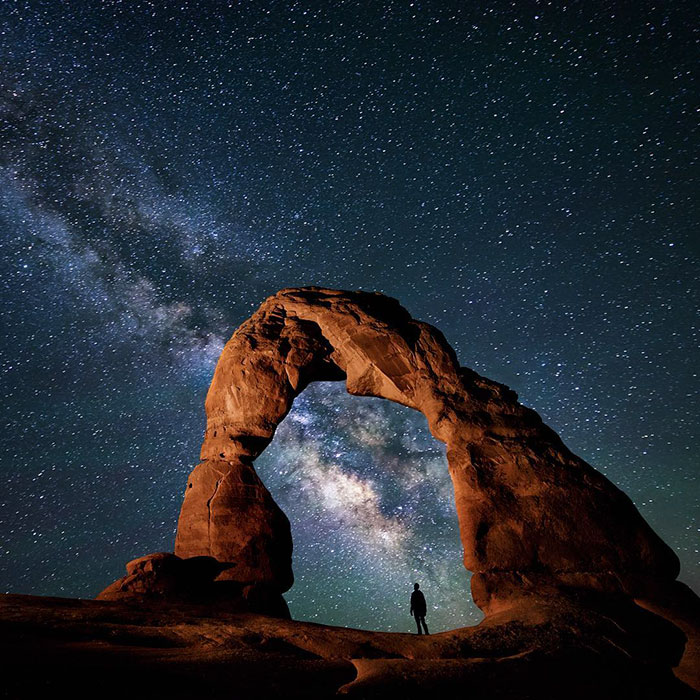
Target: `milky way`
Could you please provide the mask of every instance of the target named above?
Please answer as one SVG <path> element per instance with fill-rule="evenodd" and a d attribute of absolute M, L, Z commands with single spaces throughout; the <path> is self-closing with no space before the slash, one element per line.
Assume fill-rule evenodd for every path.
<path fill-rule="evenodd" d="M 197 461 L 205 421 L 203 402 L 218 354 L 232 331 L 269 295 L 284 287 L 309 285 L 381 291 L 400 300 L 413 316 L 441 328 L 463 364 L 510 386 L 560 434 L 568 446 L 622 488 L 682 560 L 681 579 L 700 589 L 697 399 L 697 183 L 693 178 L 697 140 L 693 102 L 694 3 L 195 2 L 5 2 L 0 17 L 0 220 L 3 316 L 0 364 L 3 398 L 2 465 L 7 482 L 0 500 L 0 586 L 3 591 L 91 598 L 122 573 L 125 561 L 152 551 L 170 550 L 187 475 Z M 481 616 L 469 597 L 444 451 L 419 414 L 377 399 L 349 397 L 340 383 L 313 384 L 298 400 L 256 467 L 293 524 L 295 585 L 287 595 L 294 616 L 320 622 L 390 630 L 413 630 L 406 603 L 414 580 L 423 583 L 433 630 L 475 623 Z"/>

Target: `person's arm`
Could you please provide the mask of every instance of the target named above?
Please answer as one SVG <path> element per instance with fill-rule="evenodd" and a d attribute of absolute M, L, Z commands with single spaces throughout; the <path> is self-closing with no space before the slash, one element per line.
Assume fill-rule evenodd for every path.
<path fill-rule="evenodd" d="M 412 593 L 411 598 L 410 615 L 413 616 L 413 595 Z"/>

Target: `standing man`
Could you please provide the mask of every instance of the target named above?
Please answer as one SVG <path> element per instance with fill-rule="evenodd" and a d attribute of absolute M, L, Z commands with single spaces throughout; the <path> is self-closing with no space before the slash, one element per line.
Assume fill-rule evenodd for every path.
<path fill-rule="evenodd" d="M 423 594 L 419 589 L 419 584 L 415 583 L 413 592 L 411 595 L 410 606 L 411 604 L 410 614 L 414 616 L 417 626 L 419 635 L 422 634 L 421 628 L 421 624 L 426 635 L 429 634 L 425 620 L 425 616 L 427 611 L 427 607 L 425 598 Z"/>

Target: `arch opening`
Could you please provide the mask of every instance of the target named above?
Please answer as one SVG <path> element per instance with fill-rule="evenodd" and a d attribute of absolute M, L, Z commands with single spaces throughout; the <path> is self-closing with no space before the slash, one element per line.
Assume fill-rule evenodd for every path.
<path fill-rule="evenodd" d="M 258 473 L 290 521 L 294 545 L 293 558 L 294 584 L 285 596 L 293 618 L 348 627 L 389 631 L 413 631 L 406 603 L 414 582 L 419 580 L 428 598 L 430 631 L 439 631 L 476 624 L 483 617 L 469 594 L 469 574 L 461 564 L 462 552 L 452 485 L 447 468 L 444 446 L 431 436 L 421 415 L 402 406 L 378 398 L 350 396 L 341 382 L 313 382 L 296 398 L 290 412 L 280 424 L 271 443 L 255 462 Z"/>

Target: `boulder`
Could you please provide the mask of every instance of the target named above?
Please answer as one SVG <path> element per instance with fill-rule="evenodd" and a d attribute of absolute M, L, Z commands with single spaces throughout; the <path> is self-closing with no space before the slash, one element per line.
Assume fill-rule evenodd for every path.
<path fill-rule="evenodd" d="M 225 567 L 212 557 L 196 557 L 189 559 L 183 559 L 172 553 L 160 552 L 140 557 L 127 563 L 126 568 L 127 574 L 107 587 L 96 598 L 100 600 L 155 599 L 198 601 L 211 597 L 214 580 Z"/>

